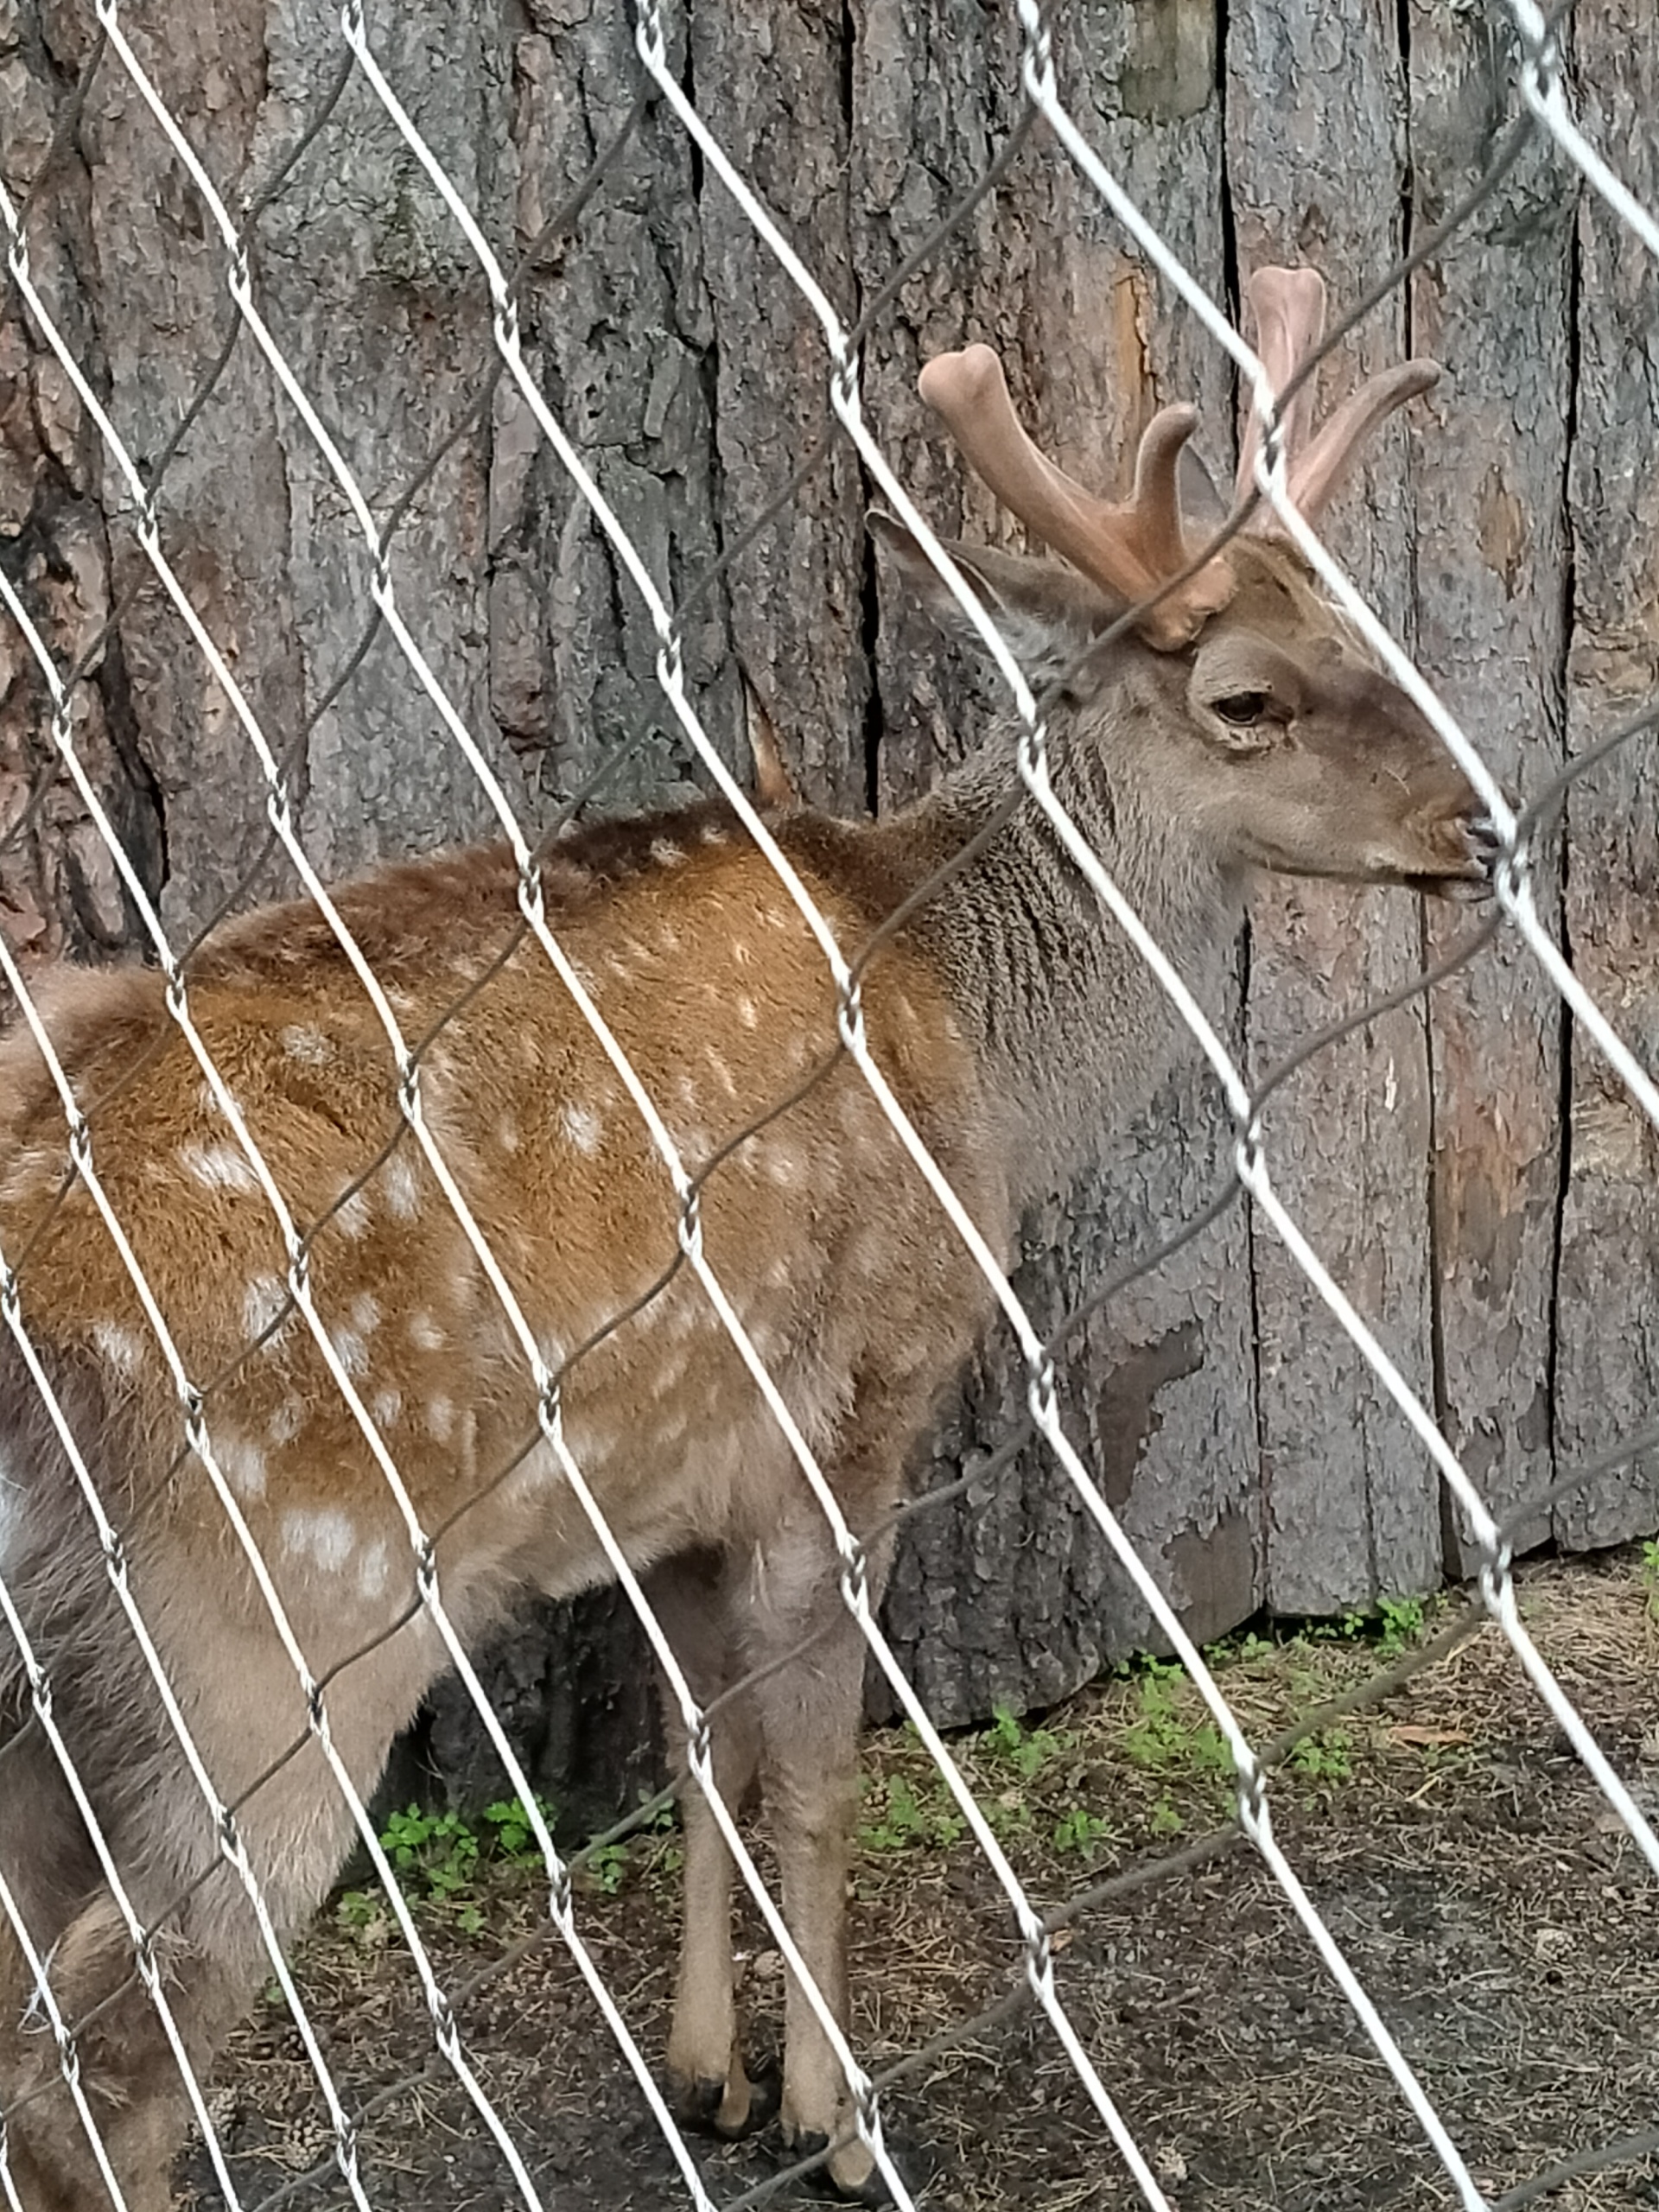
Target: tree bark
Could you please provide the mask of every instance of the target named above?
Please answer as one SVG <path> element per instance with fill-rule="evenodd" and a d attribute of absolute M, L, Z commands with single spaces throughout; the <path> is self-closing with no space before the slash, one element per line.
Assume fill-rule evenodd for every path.
<path fill-rule="evenodd" d="M 509 270 L 530 368 L 676 609 L 690 690 L 722 756 L 740 768 L 763 715 L 806 796 L 842 813 L 893 807 L 928 785 L 1001 708 L 994 681 L 939 644 L 876 568 L 861 518 L 874 487 L 826 413 L 828 363 L 816 320 L 670 112 L 643 91 L 628 15 L 532 0 L 522 10 L 406 8 L 371 23 L 382 65 Z M 487 288 L 461 237 L 314 0 L 202 0 L 130 35 L 247 238 L 253 298 L 370 504 L 398 610 L 528 830 L 545 830 L 602 773 L 599 810 L 672 801 L 695 783 L 690 751 L 656 679 L 658 640 L 619 563 L 498 363 Z M 25 209 L 32 276 L 154 489 L 161 541 L 283 766 L 308 851 L 324 875 L 493 830 L 493 809 L 370 596 L 374 560 L 322 452 L 233 308 L 224 245 L 125 71 L 64 0 L 0 20 L 0 167 Z M 1017 26 L 971 0 L 820 0 L 671 18 L 680 79 L 846 321 L 882 299 L 861 354 L 866 418 L 936 525 L 995 544 L 1019 535 L 938 435 L 913 389 L 926 355 L 981 337 L 999 346 L 1022 412 L 1065 467 L 1109 487 L 1159 404 L 1196 399 L 1211 472 L 1230 479 L 1236 397 L 1230 366 L 1041 129 L 979 203 L 935 236 L 1021 118 Z M 1633 238 L 1537 147 L 1454 241 L 1365 322 L 1325 371 L 1327 400 L 1408 348 L 1442 359 L 1448 383 L 1383 437 L 1334 521 L 1334 546 L 1501 772 L 1527 792 L 1656 685 L 1658 382 L 1645 339 L 1654 277 Z M 1511 937 L 1445 989 L 1319 1052 L 1272 1102 L 1265 1132 L 1276 1187 L 1501 1510 L 1645 1417 L 1659 1363 L 1653 1133 L 1580 1037 L 1567 1051 L 1555 995 Z M 1462 1556 L 1426 1458 L 1297 1267 L 1240 1204 L 1094 1315 L 1060 1360 L 1065 1420 L 1111 1504 L 1196 1635 L 1212 1637 L 1261 1609 L 1332 1611 L 1431 1585 Z M 1340 310 L 1447 209 L 1487 162 L 1514 102 L 1506 41 L 1449 0 L 1348 0 L 1325 10 L 1255 0 L 1084 0 L 1061 16 L 1054 50 L 1060 91 L 1090 142 L 1204 286 L 1235 310 L 1249 272 L 1268 260 L 1318 262 Z M 127 487 L 14 289 L 0 334 L 0 556 L 63 671 L 79 754 L 175 944 L 229 906 L 293 891 L 250 741 L 143 556 Z M 1054 1700 L 1150 1633 L 1091 1522 L 1043 1451 L 982 1471 L 1025 1414 L 1024 1372 L 994 1337 L 920 1459 L 918 1490 L 967 1489 L 906 1526 L 886 1614 L 893 1643 L 941 1722 Z M 15 628 L 0 639 L 0 919 L 24 964 L 143 953 L 133 906 L 48 744 L 46 691 Z M 610 1593 L 525 1619 L 484 1672 L 542 1787 L 597 1815 L 651 1770 L 649 1665 L 627 1610 Z M 1196 1059 L 1078 1185 L 1033 1211 L 1018 1281 L 1041 1329 L 1198 1211 L 1230 1175 L 1231 1131 Z M 1393 895 L 1287 886 L 1262 896 L 1223 1020 L 1257 1076 L 1324 1022 L 1400 982 L 1465 926 Z M 1538 900 L 1602 1004 L 1652 1057 L 1652 745 L 1632 747 L 1571 795 L 1577 868 L 1540 863 Z M 1644 12 L 1611 0 L 1576 31 L 1586 123 L 1653 205 L 1659 35 Z M 1618 1471 L 1527 1523 L 1527 1538 L 1595 1543 L 1659 1526 L 1659 1471 Z M 414 1749 L 459 1789 L 494 1789 L 459 1691 L 441 1691 Z"/>

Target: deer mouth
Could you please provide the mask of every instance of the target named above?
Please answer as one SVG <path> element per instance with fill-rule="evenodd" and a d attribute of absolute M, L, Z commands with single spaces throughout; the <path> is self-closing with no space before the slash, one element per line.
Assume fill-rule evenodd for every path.
<path fill-rule="evenodd" d="M 1448 842 L 1459 851 L 1459 864 L 1442 870 L 1426 870 L 1410 879 L 1413 887 L 1428 895 L 1459 903 L 1482 903 L 1492 895 L 1497 867 L 1504 849 L 1500 834 L 1488 815 L 1460 815 L 1449 825 Z"/>

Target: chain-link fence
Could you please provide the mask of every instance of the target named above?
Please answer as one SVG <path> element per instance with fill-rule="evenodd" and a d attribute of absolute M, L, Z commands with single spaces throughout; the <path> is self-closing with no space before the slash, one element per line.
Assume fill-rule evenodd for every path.
<path fill-rule="evenodd" d="M 1007 122 L 855 316 L 838 308 L 755 182 L 756 163 L 709 120 L 683 26 L 641 10 L 628 97 L 560 204 L 532 225 L 519 178 L 516 257 L 449 145 L 442 71 L 407 80 L 358 7 L 282 34 L 321 90 L 236 166 L 213 160 L 215 68 L 171 32 L 105 5 L 84 30 L 47 27 L 60 87 L 49 131 L 4 162 L 10 311 L 30 359 L 35 428 L 73 484 L 83 434 L 95 445 L 121 543 L 105 602 L 63 651 L 62 562 L 30 561 L 34 511 L 0 573 L 46 741 L 9 815 L 12 851 L 91 825 L 83 905 L 141 940 L 149 998 L 101 982 L 78 997 L 29 951 L 28 928 L 0 939 L 6 978 L 31 1041 L 12 1046 L 4 1198 L 21 1244 L 3 1254 L 10 1378 L 28 1396 L 0 1491 L 0 1593 L 8 1638 L 0 1895 L 22 1984 L 7 2024 L 0 2184 L 28 2212 L 85 2173 L 122 2205 L 156 2196 L 153 2114 L 181 2084 L 226 2204 L 278 2203 L 341 2189 L 359 2207 L 399 2194 L 385 2139 L 365 2130 L 447 2082 L 487 2163 L 466 2202 L 593 2202 L 550 2166 L 514 2096 L 474 2056 L 469 2023 L 533 1953 L 561 1944 L 653 2125 L 615 2202 L 764 2202 L 827 2162 L 842 2184 L 919 2202 L 928 2188 L 883 2129 L 889 2090 L 926 2082 L 953 2050 L 1034 2023 L 1031 2051 L 1057 2054 L 1098 2129 L 1109 2183 L 1156 2208 L 1204 2200 L 1103 2052 L 1094 2008 L 1109 1966 L 1064 1955 L 1077 1928 L 1237 1847 L 1255 1854 L 1439 2167 L 1438 2197 L 1475 2208 L 1531 2200 L 1659 2149 L 1658 2129 L 1493 2179 L 1445 2117 L 1398 2009 L 1373 1999 L 1341 1930 L 1276 1829 L 1274 1776 L 1346 1716 L 1379 1705 L 1491 1624 L 1649 1870 L 1659 1845 L 1638 1790 L 1610 1758 L 1522 1618 L 1511 1551 L 1542 1516 L 1659 1442 L 1658 1423 L 1561 1466 L 1544 1490 L 1471 1474 L 1441 1397 L 1392 1355 L 1393 1317 L 1349 1294 L 1275 1179 L 1274 1109 L 1299 1071 L 1507 944 L 1658 1128 L 1659 1096 L 1641 1054 L 1562 946 L 1552 839 L 1570 791 L 1652 732 L 1650 698 L 1568 758 L 1520 803 L 1293 501 L 1285 425 L 1301 388 L 1363 321 L 1470 230 L 1522 164 L 1566 165 L 1658 257 L 1659 226 L 1579 131 L 1555 26 L 1515 0 L 1515 119 L 1408 249 L 1275 389 L 1262 362 L 1081 123 L 1045 12 L 1020 0 Z M 1492 902 L 1449 946 L 1259 1070 L 1124 893 L 1051 772 L 1075 668 L 1044 687 L 964 577 L 884 448 L 863 358 L 913 279 L 942 264 L 1037 132 L 1046 135 L 1198 334 L 1260 429 L 1240 505 L 1157 600 L 1177 602 L 1269 515 L 1339 620 L 1432 729 L 1491 828 Z M 1473 1593 L 1465 1611 L 1388 1669 L 1261 1740 L 1078 1448 L 1056 1373 L 1104 1309 L 1247 1205 L 1325 1306 L 1433 1471 Z M 899 968 L 918 1055 L 880 1009 L 913 920 L 1016 821 L 1072 871 L 1065 908 L 1137 956 L 1194 1042 L 1225 1105 L 1224 1171 L 1206 1201 L 1157 1221 L 1053 1325 L 1034 1319 L 1007 1274 L 1006 1233 L 952 1166 L 976 1157 L 926 1109 L 930 1069 L 957 1069 L 962 1039 Z M 984 1497 L 1035 1447 L 1177 1656 L 1232 1780 L 1234 1821 L 1045 1906 L 1016 1872 L 1007 1829 L 884 1630 L 875 1603 L 895 1532 Z M 810 489 L 855 465 L 931 565 L 996 670 L 1011 720 L 995 808 L 900 899 L 836 898 L 789 806 L 756 803 L 733 770 L 743 713 L 729 669 L 710 671 L 701 618 Z M 616 1581 L 670 1687 L 689 1783 L 692 1911 L 723 1919 L 728 1853 L 788 1989 L 791 2044 L 823 2051 L 834 2117 L 787 2081 L 792 2160 L 750 2183 L 685 2129 L 698 2098 L 733 2134 L 760 2113 L 740 2063 L 664 2092 L 654 2029 L 596 1948 L 592 1893 L 575 1878 L 661 1815 L 671 1791 L 573 1856 L 562 1848 L 470 1653 L 479 1579 Z M 707 560 L 561 414 L 550 340 L 527 346 L 522 289 L 537 270 L 562 275 L 647 128 L 675 139 L 721 222 L 737 220 L 759 296 L 755 342 L 804 315 L 823 429 Z M 877 2068 L 850 2030 L 800 1875 L 786 1910 L 739 1821 L 739 1718 L 772 1682 L 794 1685 L 772 1726 L 810 1729 L 837 1650 L 872 1668 L 936 1773 L 953 1840 L 969 1840 L 1014 1930 L 1013 1964 L 939 2033 Z M 556 466 L 561 530 L 592 538 L 645 608 L 653 717 L 589 739 L 592 768 L 552 810 L 451 674 L 468 628 L 400 572 L 404 533 L 458 448 L 486 424 L 524 472 Z M 956 1478 L 902 1503 L 860 1487 L 836 1457 L 861 1435 L 843 1401 L 900 1423 L 920 1382 L 885 1313 L 826 1383 L 784 1356 L 725 1222 L 734 1160 L 755 1249 L 804 1269 L 820 1236 L 824 1337 L 861 1267 L 885 1299 L 901 1276 L 820 1223 L 798 1230 L 804 1188 L 791 1148 L 886 1163 L 847 1218 L 898 1236 L 925 1220 L 916 1328 L 958 1306 L 1000 1316 L 1024 1411 Z M 315 359 L 283 336 L 296 287 L 321 274 L 260 244 L 262 226 L 308 162 L 350 198 L 365 130 L 393 146 L 404 194 L 385 240 L 420 236 L 428 280 L 483 287 L 493 354 L 431 442 L 385 453 L 373 398 L 337 385 L 326 346 Z M 145 375 L 141 351 L 123 365 L 91 342 L 69 257 L 35 244 L 44 212 L 99 130 L 143 130 L 228 304 L 212 359 L 164 436 L 154 406 L 131 412 L 123 376 Z M 416 1688 L 454 1668 L 540 1859 L 545 1910 L 483 1965 L 435 1944 L 371 1814 L 383 1743 Z M 289 464 L 320 556 L 320 594 L 347 607 L 359 640 L 324 683 L 245 681 L 206 550 L 169 502 L 229 379 L 253 372 L 304 465 Z M 505 851 L 332 890 L 339 838 L 307 831 L 345 702 L 365 671 L 418 704 L 475 786 L 455 816 Z M 194 654 L 222 735 L 255 763 L 264 825 L 238 842 L 216 887 L 162 885 L 143 836 L 114 817 L 115 711 L 166 709 L 166 652 Z M 224 2141 L 205 2056 L 225 2032 L 226 1990 L 194 1985 L 218 1927 L 248 1971 L 272 1977 L 303 2051 L 327 2154 L 277 2187 L 254 2181 Z M 366 1859 L 422 1993 L 431 2039 L 378 2080 L 352 2064 L 352 2038 L 289 1959 L 296 1922 L 354 1846 Z M 741 1596 L 653 1580 L 667 1534 L 633 1512 L 618 1408 L 637 1417 L 642 1460 L 671 1459 L 676 1436 L 746 1453 L 793 1501 L 775 1530 L 699 1519 L 691 1469 L 669 1521 L 682 1544 L 760 1546 Z M 593 1219 L 566 1234 L 576 1182 L 546 1193 L 554 1253 L 586 1287 L 577 1304 L 537 1307 L 517 1154 L 528 1140 L 467 1068 L 524 1047 L 577 1179 L 596 1160 Z M 664 1094 L 687 1062 L 652 1040 L 741 1040 L 756 1002 L 816 1010 L 794 1062 L 731 1110 Z M 631 760 L 664 738 L 724 809 L 677 842 L 656 818 L 647 843 L 609 830 L 570 833 Z M 711 926 L 689 894 L 638 896 L 742 850 L 746 976 L 709 983 L 679 918 Z M 148 1096 L 188 1100 L 180 1155 L 189 1204 L 148 1195 L 121 1135 Z M 292 1101 L 356 1147 L 323 1204 L 306 1187 L 306 1158 L 274 1120 L 257 1032 Z M 742 1605 L 796 1631 L 698 1660 L 699 1618 Z M 400 1330 L 425 1361 L 426 1439 L 399 1440 L 414 1384 L 369 1341 Z M 137 609 L 175 625 L 128 690 L 108 671 Z M 649 1189 L 670 1225 L 656 1272 L 614 1266 Z M 545 1553 L 503 1565 L 496 1555 L 527 1488 L 546 1499 Z M 677 1332 L 694 1415 L 632 1361 Z M 202 1605 L 204 1649 L 193 1656 L 181 1622 L 200 1594 L 182 1585 L 212 1561 L 237 1605 Z M 232 421 L 205 445 L 206 466 L 250 467 L 263 431 Z M 327 1409 L 265 1402 L 261 1375 L 317 1376 Z M 512 1409 L 511 1451 L 466 1402 L 489 1383 Z M 296 888 L 304 918 L 236 919 L 251 898 Z M 1147 601 L 1090 637 L 1090 666 L 1150 619 Z M 1652 302 L 1655 272 L 1633 252 L 1617 282 Z M 41 1557 L 41 1497 L 75 1533 Z M 423 1473 L 435 1450 L 464 1478 L 438 1497 Z M 106 217 L 90 234 L 108 266 L 130 249 Z M 41 1833 L 68 1840 L 49 1876 L 30 1863 Z M 779 741 L 752 695 L 748 728 L 763 756 Z M 193 1301 L 241 1332 L 232 1357 Z M 141 1433 L 147 1471 L 123 1465 L 121 1439 Z M 158 1275 L 170 1220 L 194 1225 Z M 766 1746 L 774 1795 L 790 1780 L 778 1740 Z M 318 1488 L 318 1471 L 352 1469 L 351 1485 Z"/>

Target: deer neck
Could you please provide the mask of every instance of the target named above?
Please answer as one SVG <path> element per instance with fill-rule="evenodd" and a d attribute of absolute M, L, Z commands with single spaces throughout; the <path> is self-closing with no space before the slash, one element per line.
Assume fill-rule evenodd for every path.
<path fill-rule="evenodd" d="M 1034 800 L 1028 798 L 971 863 L 950 879 L 918 914 L 910 930 L 948 980 L 958 1020 L 976 1049 L 1002 1130 L 1013 1194 L 1023 1204 L 1061 1187 L 1147 1105 L 1171 1068 L 1192 1049 L 1191 1035 L 1149 969 L 1082 874 Z M 1191 830 L 1158 805 L 1134 741 L 1119 747 L 1054 746 L 1049 759 L 1055 796 L 1213 1020 L 1220 1011 L 1222 973 L 1243 912 L 1243 880 L 1221 868 Z M 1010 791 L 1008 748 L 972 760 L 931 796 L 884 825 L 917 881 L 988 827 Z"/>

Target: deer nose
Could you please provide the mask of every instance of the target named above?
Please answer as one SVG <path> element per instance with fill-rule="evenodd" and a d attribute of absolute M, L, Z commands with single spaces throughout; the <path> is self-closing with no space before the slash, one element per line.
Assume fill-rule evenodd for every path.
<path fill-rule="evenodd" d="M 1465 817 L 1464 824 L 1465 839 L 1471 859 L 1479 868 L 1484 879 L 1491 883 L 1503 848 L 1502 837 L 1491 817 L 1484 811 Z"/>

